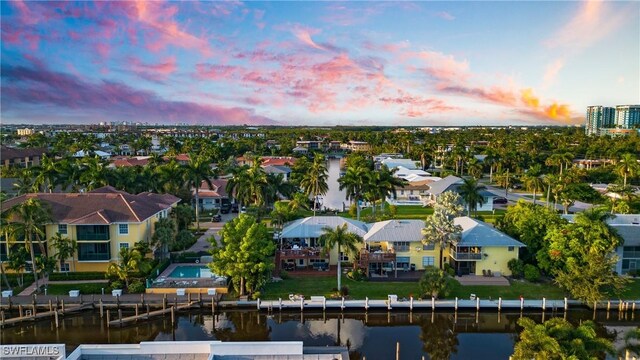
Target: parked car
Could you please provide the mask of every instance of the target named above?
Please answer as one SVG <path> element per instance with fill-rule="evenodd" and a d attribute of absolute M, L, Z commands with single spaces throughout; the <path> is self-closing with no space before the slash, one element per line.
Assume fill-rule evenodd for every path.
<path fill-rule="evenodd" d="M 228 214 L 231 210 L 231 204 L 227 203 L 223 203 L 221 206 L 220 211 L 223 214 Z"/>
<path fill-rule="evenodd" d="M 493 201 L 494 204 L 507 204 L 508 202 L 507 198 L 503 197 L 495 197 Z"/>
<path fill-rule="evenodd" d="M 238 213 L 239 211 L 238 205 L 239 204 L 235 203 L 231 205 L 231 212 L 234 213 Z"/>
<path fill-rule="evenodd" d="M 215 214 L 217 215 L 213 215 L 211 221 L 214 222 L 221 222 L 222 220 L 221 215 L 219 214 Z"/>

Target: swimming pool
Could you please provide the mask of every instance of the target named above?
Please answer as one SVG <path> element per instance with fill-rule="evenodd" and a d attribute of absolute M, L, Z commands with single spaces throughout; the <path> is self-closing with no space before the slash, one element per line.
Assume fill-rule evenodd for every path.
<path fill-rule="evenodd" d="M 205 266 L 177 266 L 170 274 L 168 277 L 173 278 L 192 278 L 211 277 L 210 270 Z"/>

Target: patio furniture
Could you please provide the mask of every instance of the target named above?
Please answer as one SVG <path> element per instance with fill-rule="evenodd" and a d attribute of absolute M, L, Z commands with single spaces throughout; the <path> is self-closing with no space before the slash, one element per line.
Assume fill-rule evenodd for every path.
<path fill-rule="evenodd" d="M 487 276 L 489 277 L 493 277 L 493 275 L 490 269 L 488 269 L 487 272 Z"/>
<path fill-rule="evenodd" d="M 388 301 L 391 302 L 397 302 L 398 300 L 398 296 L 396 295 L 388 295 Z"/>
<path fill-rule="evenodd" d="M 112 295 L 113 297 L 117 297 L 122 296 L 123 290 L 121 289 L 116 289 L 112 290 Z"/>
<path fill-rule="evenodd" d="M 78 290 L 70 290 L 69 293 L 69 297 L 78 297 L 80 293 L 80 291 Z"/>
<path fill-rule="evenodd" d="M 487 272 L 484 268 L 482 271 L 483 276 L 486 277 L 487 276 Z"/>

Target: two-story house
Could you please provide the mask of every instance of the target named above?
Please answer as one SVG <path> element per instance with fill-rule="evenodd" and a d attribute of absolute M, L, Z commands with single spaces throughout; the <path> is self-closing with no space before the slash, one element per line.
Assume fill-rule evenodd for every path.
<path fill-rule="evenodd" d="M 23 195 L 7 200 L 1 204 L 2 211 L 6 211 L 22 203 L 28 199 L 38 199 L 42 204 L 50 209 L 52 221 L 44 225 L 46 250 L 51 256 L 56 250 L 49 240 L 59 232 L 62 236 L 77 241 L 78 247 L 76 254 L 61 265 L 61 271 L 106 271 L 110 263 L 118 260 L 120 248 L 132 248 L 136 242 L 150 242 L 154 231 L 154 225 L 160 218 L 167 217 L 172 207 L 176 206 L 180 199 L 172 195 L 150 193 L 146 192 L 133 195 L 108 186 L 86 193 L 36 193 Z M 0 255 L 4 261 L 14 246 L 24 246 L 24 241 L 8 241 L 3 236 L 0 240 Z M 39 252 L 38 245 L 33 248 Z M 20 219 L 11 219 L 11 221 L 20 221 Z"/>
<path fill-rule="evenodd" d="M 427 266 L 439 266 L 439 253 L 433 244 L 422 244 L 422 230 L 424 226 L 424 220 L 389 220 L 374 223 L 364 237 L 366 247 L 361 250 L 359 262 L 359 266 L 367 271 L 370 276 L 384 275 L 397 277 L 397 271 L 422 270 Z"/>
<path fill-rule="evenodd" d="M 334 229 L 339 226 L 347 225 L 347 231 L 354 233 L 360 236 L 364 236 L 368 230 L 367 224 L 363 222 L 336 216 L 313 216 L 289 222 L 284 228 L 279 237 L 279 249 L 276 253 L 276 265 L 278 269 L 302 269 L 312 267 L 317 263 L 323 263 L 331 265 L 337 265 L 338 257 L 338 252 L 337 247 L 328 253 L 323 252 L 323 246 L 319 239 L 322 235 L 326 227 Z M 349 255 L 341 250 L 340 257 L 341 261 L 350 261 Z"/>

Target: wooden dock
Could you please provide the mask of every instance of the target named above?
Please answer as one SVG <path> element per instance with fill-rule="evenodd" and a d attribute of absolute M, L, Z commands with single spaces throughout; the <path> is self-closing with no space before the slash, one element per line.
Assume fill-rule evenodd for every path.
<path fill-rule="evenodd" d="M 19 313 L 19 317 L 7 318 L 4 317 L 4 310 L 0 316 L 0 327 L 9 326 L 29 321 L 34 321 L 53 317 L 57 328 L 60 324 L 58 319 L 66 314 L 83 311 L 92 308 L 92 304 L 85 304 L 83 305 L 76 305 L 58 308 L 57 306 L 52 310 L 38 312 L 37 307 L 33 306 L 24 307 L 20 304 L 18 308 Z"/>
<path fill-rule="evenodd" d="M 175 312 L 178 311 L 188 310 L 196 307 L 200 307 L 200 304 L 192 301 L 186 304 L 181 305 L 177 306 L 172 306 L 162 309 L 153 311 L 149 311 L 149 307 L 147 307 L 147 311 L 141 314 L 139 312 L 136 306 L 136 314 L 132 316 L 122 317 L 122 312 L 118 310 L 118 318 L 113 320 L 110 319 L 110 314 L 107 310 L 107 324 L 109 327 L 114 326 L 118 326 L 122 327 L 139 321 L 146 320 L 150 319 L 150 318 L 170 313 L 173 324 L 175 321 Z"/>

